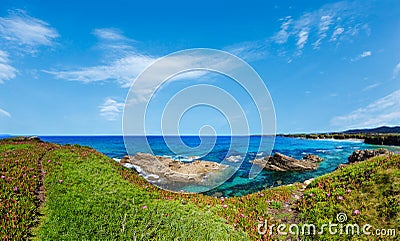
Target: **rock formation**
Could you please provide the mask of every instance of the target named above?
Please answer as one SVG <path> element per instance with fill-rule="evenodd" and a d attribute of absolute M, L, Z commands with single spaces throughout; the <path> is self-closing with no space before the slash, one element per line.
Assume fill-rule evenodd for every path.
<path fill-rule="evenodd" d="M 294 158 L 287 156 L 277 152 L 272 156 L 265 157 L 261 159 L 256 159 L 251 162 L 260 166 L 261 166 L 265 169 L 275 171 L 311 171 L 316 170 L 319 166 L 319 164 L 323 159 L 315 155 L 309 154 L 304 156 L 302 160 L 298 160 Z"/>
<path fill-rule="evenodd" d="M 127 163 L 133 165 L 135 169 L 149 181 L 158 181 L 166 183 L 172 182 L 185 183 L 198 183 L 203 181 L 212 174 L 215 174 L 227 168 L 227 166 L 214 162 L 196 160 L 190 163 L 185 163 L 165 157 L 157 156 L 145 153 L 138 153 L 133 156 L 125 156 L 120 160 L 120 164 L 125 164 Z"/>
<path fill-rule="evenodd" d="M 363 161 L 371 158 L 374 157 L 382 155 L 392 155 L 393 153 L 386 149 L 380 148 L 382 149 L 372 150 L 356 150 L 348 157 L 348 161 L 351 163 Z"/>

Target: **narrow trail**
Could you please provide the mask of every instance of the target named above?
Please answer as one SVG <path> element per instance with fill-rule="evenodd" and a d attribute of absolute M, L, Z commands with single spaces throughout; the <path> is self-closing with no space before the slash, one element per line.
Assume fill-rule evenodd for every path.
<path fill-rule="evenodd" d="M 38 208 L 45 204 L 46 200 L 44 184 L 44 179 L 46 174 L 43 165 L 43 161 L 48 152 L 49 152 L 55 149 L 54 147 L 49 147 L 51 148 L 48 148 L 44 151 L 41 154 L 38 161 L 38 166 L 40 171 L 39 176 L 39 187 L 36 188 L 36 194 L 39 201 L 38 205 L 37 206 Z"/>

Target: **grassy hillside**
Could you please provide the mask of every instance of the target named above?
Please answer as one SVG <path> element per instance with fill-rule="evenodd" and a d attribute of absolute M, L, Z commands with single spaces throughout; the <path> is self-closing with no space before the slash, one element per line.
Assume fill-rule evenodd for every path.
<path fill-rule="evenodd" d="M 158 193 L 137 187 L 122 178 L 118 173 L 123 167 L 117 166 L 114 161 L 90 148 L 75 146 L 61 146 L 45 143 L 20 143 L 10 142 L 6 144 L 2 141 L 0 155 L 3 165 L 1 171 L 6 178 L 1 180 L 0 188 L 2 194 L 0 204 L 1 209 L 0 240 L 15 239 L 24 239 L 33 235 L 36 240 L 135 240 L 202 240 L 246 240 L 246 234 L 236 231 L 221 218 L 211 211 L 199 208 L 191 203 L 182 204 L 179 200 L 166 201 Z M 38 198 L 42 177 L 44 181 L 45 198 L 41 204 Z M 30 229 L 38 224 L 34 230 Z"/>
<path fill-rule="evenodd" d="M 313 223 L 318 227 L 327 222 L 337 222 L 336 217 L 339 212 L 347 214 L 348 222 L 369 223 L 375 228 L 398 228 L 400 223 L 399 206 L 400 156 L 381 157 L 361 163 L 353 164 L 317 179 L 306 188 L 302 183 L 265 190 L 241 197 L 229 198 L 216 198 L 199 194 L 191 195 L 167 192 L 150 185 L 133 171 L 120 166 L 114 161 L 90 148 L 77 146 L 63 146 L 35 141 L 1 140 L 0 145 L 0 175 L 0 240 L 18 240 L 30 238 L 36 240 L 255 240 L 287 239 L 290 235 L 277 235 L 277 225 Z M 332 235 L 326 232 L 320 235 L 299 235 L 300 239 L 335 240 L 357 239 L 372 240 L 370 236 Z M 268 232 L 259 233 L 256 229 L 266 221 L 273 226 L 272 235 Z M 392 239 L 393 235 L 380 237 Z"/>

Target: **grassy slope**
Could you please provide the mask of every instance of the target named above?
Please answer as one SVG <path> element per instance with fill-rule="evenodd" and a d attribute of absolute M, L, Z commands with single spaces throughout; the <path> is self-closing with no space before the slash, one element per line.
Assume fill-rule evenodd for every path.
<path fill-rule="evenodd" d="M 339 213 L 345 213 L 347 216 L 347 221 L 342 224 L 357 224 L 361 227 L 366 224 L 370 224 L 373 228 L 370 231 L 377 229 L 396 229 L 397 237 L 399 237 L 400 211 L 400 156 L 394 155 L 389 157 L 381 156 L 360 163 L 352 164 L 342 169 L 318 178 L 310 185 L 298 207 L 301 212 L 301 216 L 303 223 L 313 223 L 320 227 L 321 224 L 330 222 L 339 224 L 335 217 Z M 326 229 L 325 234 L 313 238 L 321 240 L 341 240 L 348 239 L 357 240 L 376 240 L 386 238 L 389 240 L 394 240 L 393 236 L 387 236 L 374 237 L 363 235 L 341 235 L 331 236 Z"/>
<path fill-rule="evenodd" d="M 201 209 L 190 203 L 184 205 L 177 200 L 166 201 L 161 199 L 159 194 L 137 188 L 122 178 L 117 172 L 124 167 L 117 166 L 113 160 L 89 148 L 73 146 L 65 147 L 48 144 L 34 144 L 27 150 L 24 145 L 10 144 L 1 146 L 3 150 L 10 150 L 17 155 L 22 152 L 20 157 L 26 163 L 33 166 L 37 176 L 44 175 L 44 187 L 46 191 L 46 203 L 40 210 L 44 215 L 39 226 L 34 232 L 37 240 L 134 240 L 154 240 L 242 240 L 246 239 L 244 234 L 235 230 L 213 212 Z M 12 238 L 20 239 L 29 236 L 29 227 L 35 224 L 36 215 L 20 217 L 21 222 L 17 225 L 13 225 L 8 218 L 3 225 L 8 227 L 1 234 L 1 239 Z M 26 192 L 17 194 L 11 189 L 17 185 L 21 187 L 25 185 L 25 179 L 19 179 L 24 170 L 14 175 L 8 170 L 21 169 L 7 164 L 2 171 L 7 172 L 7 176 L 11 176 L 15 182 L 11 185 L 1 186 L 7 198 L 12 199 L 17 195 L 36 204 L 35 190 L 37 182 L 33 186 L 33 190 L 25 197 Z M 2 206 L 1 215 L 9 212 L 18 214 L 20 208 L 26 205 L 18 202 L 15 206 Z M 5 152 L 1 152 L 1 158 L 12 164 L 14 157 Z M 38 159 L 42 160 L 44 172 L 39 174 Z M 28 205 L 28 209 L 32 209 L 35 205 Z M 32 153 L 39 154 L 30 158 Z M 23 227 L 19 224 L 27 222 Z"/>
<path fill-rule="evenodd" d="M 46 204 L 41 206 L 40 211 L 44 215 L 33 232 L 37 240 L 116 240 L 131 240 L 135 237 L 140 240 L 238 240 L 250 238 L 252 240 L 269 239 L 268 233 L 264 235 L 257 234 L 257 223 L 267 219 L 274 224 L 298 222 L 320 224 L 331 221 L 336 222 L 336 213 L 343 212 L 347 214 L 350 222 L 368 223 L 375 227 L 398 227 L 400 223 L 399 216 L 399 178 L 400 160 L 399 156 L 378 158 L 350 166 L 316 179 L 305 191 L 304 198 L 296 199 L 294 194 L 301 196 L 304 191 L 299 184 L 268 189 L 242 197 L 221 199 L 200 195 L 177 194 L 161 190 L 149 184 L 134 172 L 120 166 L 109 158 L 89 148 L 76 146 L 61 147 L 53 144 L 28 142 L 24 143 L 7 143 L 0 141 L 0 159 L 7 165 L 0 170 L 7 176 L 13 176 L 11 181 L 0 180 L 1 196 L 0 204 L 1 212 L 0 226 L 7 229 L 0 229 L 0 238 L 9 237 L 28 237 L 32 231 L 28 228 L 38 224 L 37 190 L 40 185 L 40 176 L 44 177 Z M 329 239 L 344 240 L 350 237 L 340 236 L 307 236 L 307 238 L 324 240 Z M 46 174 L 42 174 L 38 165 L 41 159 Z M 25 179 L 24 173 L 38 178 Z M 17 192 L 13 191 L 15 184 L 21 187 Z M 352 215 L 355 209 L 360 211 L 360 215 Z M 286 238 L 275 235 L 273 239 Z M 14 159 L 24 160 L 16 164 Z M 338 200 L 338 196 L 343 196 L 345 200 Z M 328 198 L 326 193 L 332 193 Z"/>

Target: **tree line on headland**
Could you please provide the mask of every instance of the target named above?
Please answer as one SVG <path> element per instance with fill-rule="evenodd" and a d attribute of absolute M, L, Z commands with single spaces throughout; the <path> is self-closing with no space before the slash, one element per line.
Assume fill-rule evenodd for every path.
<path fill-rule="evenodd" d="M 387 127 L 383 126 L 385 127 L 381 127 L 370 129 L 359 129 L 349 130 L 341 132 L 326 133 L 300 134 L 281 134 L 277 136 L 292 137 L 302 138 L 309 139 L 361 139 L 365 141 L 363 142 L 367 144 L 382 145 L 391 145 L 400 146 L 400 127 Z"/>

